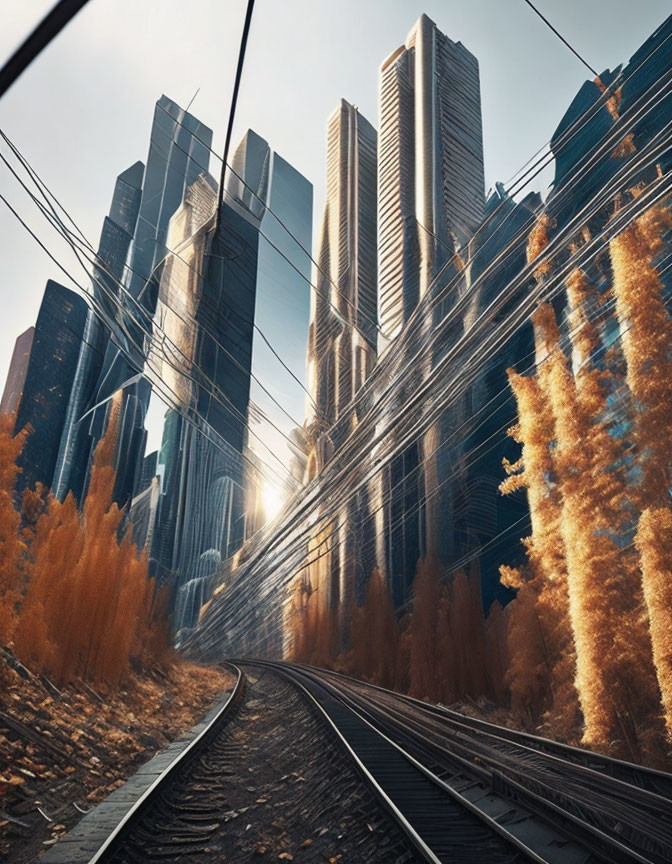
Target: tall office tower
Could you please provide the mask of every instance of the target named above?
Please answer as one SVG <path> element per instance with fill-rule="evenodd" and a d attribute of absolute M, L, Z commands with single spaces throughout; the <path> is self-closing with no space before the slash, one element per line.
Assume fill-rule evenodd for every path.
<path fill-rule="evenodd" d="M 182 202 L 186 190 L 208 167 L 212 131 L 164 95 L 156 103 L 141 197 L 139 215 L 131 249 L 126 282 L 128 294 L 126 301 L 128 334 L 126 347 L 134 359 L 132 363 L 113 345 L 108 346 L 97 389 L 96 403 L 108 399 L 116 390 L 125 385 L 117 449 L 117 479 L 115 487 L 115 500 L 122 506 L 130 502 L 142 461 L 146 437 L 144 425 L 151 389 L 147 381 L 138 375 L 142 372 L 158 296 L 158 288 L 166 254 L 169 221 Z M 107 424 L 107 410 L 98 410 L 92 422 L 93 446 L 103 434 Z"/>
<path fill-rule="evenodd" d="M 175 555 L 181 544 L 181 538 L 178 533 L 178 514 L 184 511 L 181 490 L 185 476 L 184 452 L 188 423 L 183 414 L 193 418 L 196 386 L 192 380 L 197 332 L 195 319 L 202 292 L 202 274 L 206 251 L 211 238 L 207 228 L 208 220 L 214 216 L 217 200 L 217 184 L 209 175 L 203 174 L 186 190 L 183 202 L 170 221 L 167 244 L 175 252 L 167 256 L 160 284 L 155 320 L 156 328 L 166 336 L 166 342 L 160 341 L 149 353 L 146 366 L 149 374 L 173 401 L 175 407 L 169 408 L 165 416 L 162 443 L 158 459 L 160 485 L 156 525 L 150 552 L 153 573 L 163 582 L 173 582 L 173 573 L 176 567 Z"/>
<path fill-rule="evenodd" d="M 399 333 L 443 265 L 458 247 L 464 245 L 483 217 L 485 200 L 479 71 L 477 59 L 460 43 L 451 42 L 424 13 L 412 28 L 404 45 L 392 53 L 381 66 L 378 183 L 380 324 L 383 334 L 379 348 L 383 350 Z"/>
<path fill-rule="evenodd" d="M 15 428 L 16 433 L 28 426 L 31 430 L 17 463 L 21 469 L 17 482 L 17 493 L 20 497 L 25 487 L 33 488 L 38 481 L 48 487 L 52 485 L 71 388 L 85 331 L 88 308 L 83 298 L 58 283 L 48 280 L 37 320 L 21 397 L 16 415 Z"/>
<path fill-rule="evenodd" d="M 177 628 L 191 625 L 211 586 L 211 575 L 242 545 L 247 530 L 258 524 L 261 513 L 246 514 L 245 505 L 255 506 L 261 496 L 250 493 L 259 480 L 256 464 L 273 461 L 258 439 L 274 448 L 271 434 L 274 411 L 291 410 L 285 376 L 299 389 L 287 370 L 277 375 L 278 361 L 259 334 L 263 330 L 272 334 L 273 347 L 296 375 L 304 368 L 309 299 L 309 258 L 296 244 L 311 248 L 312 186 L 258 136 L 249 130 L 232 158 L 232 170 L 214 227 L 215 184 L 204 175 L 188 190 L 182 207 L 171 221 L 171 244 L 180 254 L 169 258 L 161 281 L 156 323 L 181 350 L 176 374 L 174 356 L 168 366 L 150 353 L 148 363 L 151 373 L 173 381 L 172 388 L 179 395 L 182 412 L 168 411 L 159 465 L 162 488 L 152 556 L 158 573 L 176 586 L 175 617 Z M 280 409 L 258 384 L 259 418 L 255 451 L 249 449 L 248 429 L 253 373 L 282 405 Z M 278 223 L 280 218 L 295 239 Z M 302 406 L 302 394 L 293 397 Z"/>
<path fill-rule="evenodd" d="M 0 413 L 4 414 L 13 415 L 18 408 L 22 395 L 25 383 L 35 331 L 35 327 L 30 327 L 16 339 L 0 405 Z"/>
<path fill-rule="evenodd" d="M 235 151 L 225 190 L 225 204 L 249 220 L 256 220 L 259 237 L 251 364 L 250 401 L 251 405 L 249 447 L 265 463 L 282 476 L 291 459 L 290 446 L 287 439 L 292 429 L 304 420 L 305 394 L 299 382 L 305 381 L 306 361 L 306 340 L 309 328 L 313 197 L 312 184 L 252 130 L 248 130 Z M 248 526 L 258 524 L 264 514 L 258 513 L 248 520 Z M 252 495 L 248 500 L 252 503 L 260 498 Z M 248 470 L 250 483 L 256 482 Z M 272 347 L 263 339 L 266 334 Z"/>
<path fill-rule="evenodd" d="M 377 329 L 376 171 L 377 137 L 375 129 L 352 104 L 343 99 L 329 118 L 327 128 L 327 192 L 317 259 L 316 289 L 312 297 L 307 363 L 309 386 L 313 401 L 307 413 L 316 431 L 317 450 L 316 455 L 319 466 L 335 452 L 351 432 L 355 419 L 351 404 L 353 397 L 365 381 L 375 362 Z M 323 557 L 310 575 L 315 588 L 335 610 L 340 608 L 352 589 L 360 588 L 375 562 L 373 558 L 363 562 L 358 542 L 358 528 L 366 523 L 368 512 L 368 495 L 364 489 L 340 511 L 333 529 L 338 539 L 338 554 Z"/>
<path fill-rule="evenodd" d="M 331 427 L 340 418 L 375 363 L 377 327 L 376 174 L 376 131 L 354 106 L 343 100 L 328 120 L 327 147 L 327 195 L 318 254 L 315 292 L 312 297 L 308 352 L 308 374 L 310 390 L 314 400 L 314 419 Z"/>
<path fill-rule="evenodd" d="M 91 449 L 91 419 L 84 416 L 94 405 L 94 399 L 105 356 L 110 340 L 110 323 L 119 317 L 116 302 L 120 294 L 119 284 L 123 277 L 128 253 L 138 218 L 144 169 L 143 163 L 137 162 L 117 177 L 109 213 L 104 220 L 94 268 L 93 286 L 93 308 L 89 310 L 86 327 L 70 396 L 53 483 L 53 492 L 62 501 L 70 490 L 79 501 L 84 490 Z"/>
<path fill-rule="evenodd" d="M 457 275 L 454 267 L 447 266 L 456 251 L 465 246 L 483 218 L 485 200 L 479 74 L 477 61 L 460 42 L 454 43 L 425 15 L 420 16 L 403 45 L 393 53 L 381 65 L 378 188 L 380 326 L 379 353 L 383 353 L 395 341 L 424 297 L 435 296 Z M 452 500 L 448 478 L 454 467 L 440 447 L 460 419 L 460 408 L 438 418 L 423 436 L 405 446 L 379 480 L 376 498 L 385 504 L 378 518 L 381 533 L 378 560 L 387 569 L 397 604 L 406 600 L 418 558 L 428 555 L 449 559 L 452 555 Z M 427 353 L 425 362 L 413 369 L 407 389 L 391 412 L 401 412 L 403 401 L 431 372 L 434 363 L 450 342 L 450 337 Z M 429 313 L 421 313 L 412 347 L 428 337 L 458 294 L 455 290 Z"/>

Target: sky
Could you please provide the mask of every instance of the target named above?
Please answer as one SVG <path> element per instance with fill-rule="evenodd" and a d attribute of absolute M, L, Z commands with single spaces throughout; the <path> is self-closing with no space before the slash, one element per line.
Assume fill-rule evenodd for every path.
<path fill-rule="evenodd" d="M 377 127 L 378 71 L 381 62 L 402 43 L 418 16 L 425 11 L 452 40 L 461 42 L 480 60 L 486 187 L 508 180 L 549 138 L 589 72 L 521 0 L 256 0 L 233 135 L 233 146 L 250 127 L 314 184 L 314 244 L 324 202 L 326 119 L 342 97 L 353 103 Z M 245 5 L 244 0 L 92 0 L 0 100 L 0 127 L 23 152 L 95 246 L 118 172 L 146 156 L 154 103 L 163 92 L 184 107 L 195 96 L 190 111 L 214 130 L 213 149 L 222 152 Z M 537 6 L 598 72 L 624 63 L 670 12 L 667 0 L 537 0 Z M 46 279 L 53 278 L 73 287 L 0 201 L 1 270 L 0 382 L 4 382 L 15 338 L 35 321 Z M 52 5 L 53 0 L 3 0 L 1 7 L 0 62 L 4 61 Z M 0 165 L 0 190 L 63 263 L 73 260 L 5 168 Z M 162 406 L 153 404 L 148 421 L 150 450 L 160 445 Z M 303 413 L 304 395 L 298 383 L 281 397 L 293 415 Z M 270 365 L 262 371 L 271 389 L 281 370 Z M 553 177 L 547 174 L 538 181 L 541 192 Z M 218 177 L 219 167 L 212 159 L 210 171 Z"/>

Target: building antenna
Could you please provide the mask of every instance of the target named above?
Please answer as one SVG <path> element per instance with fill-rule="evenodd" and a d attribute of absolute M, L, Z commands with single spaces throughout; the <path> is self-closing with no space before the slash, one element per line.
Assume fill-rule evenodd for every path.
<path fill-rule="evenodd" d="M 246 15 L 242 33 L 236 75 L 233 90 L 226 137 L 222 163 L 219 192 L 219 204 L 217 216 L 217 223 L 219 223 L 219 215 L 224 196 L 224 190 L 225 176 L 238 96 L 251 20 L 254 4 L 254 0 L 248 0 Z"/>
<path fill-rule="evenodd" d="M 527 4 L 544 22 L 552 31 L 593 74 L 597 78 L 599 74 L 560 33 L 550 22 L 534 5 L 530 0 L 524 0 Z"/>

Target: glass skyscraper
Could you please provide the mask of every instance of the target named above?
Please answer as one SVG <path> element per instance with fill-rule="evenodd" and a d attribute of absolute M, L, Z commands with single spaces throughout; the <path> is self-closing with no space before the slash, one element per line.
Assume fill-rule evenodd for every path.
<path fill-rule="evenodd" d="M 29 426 L 30 432 L 17 462 L 21 470 L 17 479 L 16 489 L 19 497 L 25 488 L 33 488 L 38 481 L 48 487 L 52 485 L 74 376 L 86 327 L 88 306 L 82 297 L 54 281 L 48 280 L 35 327 L 22 393 L 16 414 L 15 427 L 16 433 Z"/>
<path fill-rule="evenodd" d="M 478 61 L 461 43 L 449 40 L 424 13 L 410 31 L 405 43 L 383 62 L 380 72 L 380 108 L 378 182 L 380 294 L 381 351 L 400 332 L 441 267 L 470 236 L 483 218 L 485 201 L 480 87 Z"/>
<path fill-rule="evenodd" d="M 168 382 L 179 395 L 179 410 L 167 411 L 159 467 L 161 493 L 152 553 L 154 571 L 175 586 L 175 627 L 190 626 L 211 588 L 211 577 L 244 542 L 246 522 L 246 484 L 256 480 L 248 433 L 253 368 L 270 390 L 274 382 L 281 393 L 283 384 L 276 374 L 277 359 L 264 354 L 256 327 L 271 332 L 275 348 L 300 376 L 305 365 L 305 344 L 309 307 L 309 255 L 296 252 L 297 242 L 311 248 L 312 187 L 295 169 L 271 151 L 266 142 L 250 130 L 232 158 L 233 170 L 215 220 L 215 183 L 204 174 L 187 191 L 183 205 L 170 222 L 171 244 L 180 254 L 168 258 L 160 284 L 155 322 L 179 348 L 179 359 L 149 352 L 150 373 Z M 298 240 L 287 240 L 287 233 L 267 211 L 270 205 Z M 285 349 L 291 345 L 293 354 L 289 358 Z"/>
<path fill-rule="evenodd" d="M 211 130 L 164 95 L 156 103 L 140 203 L 139 213 L 125 279 L 128 295 L 125 300 L 127 338 L 124 353 L 111 343 L 108 347 L 96 390 L 95 403 L 103 402 L 124 385 L 122 416 L 117 446 L 117 479 L 115 487 L 115 500 L 122 506 L 130 502 L 139 476 L 146 441 L 145 420 L 151 392 L 150 383 L 140 376 L 150 343 L 161 275 L 166 254 L 169 221 L 182 202 L 186 190 L 203 172 L 207 172 L 212 134 Z M 95 412 L 91 427 L 93 447 L 106 428 L 107 408 Z M 128 360 L 128 354 L 135 359 L 133 364 Z"/>
<path fill-rule="evenodd" d="M 137 162 L 117 177 L 109 213 L 104 221 L 94 268 L 93 291 L 93 308 L 88 311 L 85 331 L 71 392 L 53 482 L 53 492 L 62 501 L 70 490 L 80 501 L 85 488 L 91 450 L 91 418 L 85 416 L 94 405 L 96 390 L 110 340 L 109 323 L 117 318 L 118 314 L 115 301 L 120 295 L 119 283 L 123 278 L 126 261 L 138 218 L 144 169 L 143 163 Z"/>
<path fill-rule="evenodd" d="M 312 184 L 290 164 L 272 149 L 261 136 L 250 129 L 242 139 L 233 156 L 226 186 L 225 203 L 246 218 L 258 220 L 259 239 L 255 299 L 253 310 L 254 329 L 252 339 L 250 398 L 253 408 L 250 422 L 253 433 L 249 438 L 249 446 L 261 461 L 283 476 L 291 455 L 286 439 L 295 425 L 301 425 L 305 409 L 305 393 L 297 382 L 306 380 L 306 345 L 310 315 L 313 194 Z M 263 338 L 262 333 L 268 336 L 272 348 Z M 287 369 L 279 361 L 275 353 L 281 357 Z"/>

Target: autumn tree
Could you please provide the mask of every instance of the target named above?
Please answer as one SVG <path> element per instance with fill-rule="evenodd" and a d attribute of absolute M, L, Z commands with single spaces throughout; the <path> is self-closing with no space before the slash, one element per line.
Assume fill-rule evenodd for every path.
<path fill-rule="evenodd" d="M 353 674 L 385 687 L 392 688 L 396 681 L 400 634 L 393 602 L 385 578 L 377 567 L 369 577 L 362 606 L 353 610 L 351 629 L 351 646 L 348 664 Z"/>
<path fill-rule="evenodd" d="M 604 397 L 597 397 L 597 386 L 577 384 L 559 344 L 559 334 L 553 308 L 544 304 L 535 315 L 535 323 L 547 352 L 541 377 L 555 417 L 555 467 L 563 498 L 561 527 L 565 550 L 570 615 L 577 659 L 576 684 L 584 717 L 584 741 L 637 756 L 637 729 L 640 721 L 655 715 L 656 689 L 649 653 L 646 649 L 647 636 L 641 622 L 640 593 L 631 560 L 622 552 L 613 518 L 618 512 L 624 481 L 619 464 L 621 445 L 603 420 Z M 583 368 L 580 375 L 601 377 L 600 369 Z M 638 680 L 637 694 L 633 693 L 633 681 Z"/>
<path fill-rule="evenodd" d="M 441 697 L 438 678 L 438 654 L 439 612 L 441 597 L 441 588 L 438 559 L 433 558 L 419 561 L 413 584 L 412 611 L 408 629 L 409 649 L 409 691 L 412 696 L 430 701 L 438 701 Z"/>
<path fill-rule="evenodd" d="M 635 541 L 640 556 L 642 588 L 648 615 L 653 659 L 666 716 L 668 731 L 672 729 L 672 685 L 670 645 L 672 621 L 669 590 L 669 559 L 666 546 L 669 542 L 671 521 L 669 491 L 672 486 L 672 461 L 669 444 L 672 427 L 672 320 L 665 303 L 663 283 L 656 268 L 656 258 L 664 248 L 663 236 L 672 224 L 670 209 L 660 205 L 652 207 L 611 241 L 610 246 L 616 314 L 622 329 L 622 348 L 626 363 L 626 381 L 634 401 L 634 439 L 637 451 L 637 475 L 629 491 L 634 511 L 642 510 Z"/>
<path fill-rule="evenodd" d="M 488 695 L 488 687 L 486 665 L 485 624 L 482 600 L 480 575 L 477 566 L 468 574 L 460 571 L 451 575 L 449 590 L 449 623 L 452 645 L 453 678 L 457 699 L 468 697 L 475 699 Z"/>
<path fill-rule="evenodd" d="M 635 542 L 640 554 L 644 595 L 650 624 L 654 663 L 661 692 L 668 732 L 672 737 L 672 509 L 666 508 L 646 509 L 640 517 Z"/>
<path fill-rule="evenodd" d="M 530 721 L 548 711 L 556 720 L 559 732 L 567 737 L 576 725 L 578 703 L 574 684 L 575 670 L 575 652 L 570 624 L 564 541 L 561 532 L 562 497 L 554 476 L 552 445 L 555 436 L 553 412 L 545 391 L 537 377 L 520 375 L 510 368 L 507 375 L 517 404 L 518 423 L 508 433 L 522 445 L 521 459 L 516 463 L 503 462 L 508 476 L 500 487 L 503 494 L 510 494 L 520 489 L 526 489 L 532 530 L 531 535 L 523 540 L 529 561 L 523 569 L 501 567 L 502 584 L 517 590 L 517 595 L 508 614 L 508 648 L 510 663 L 507 678 L 514 712 Z M 545 359 L 542 351 L 540 361 Z"/>
<path fill-rule="evenodd" d="M 610 241 L 610 253 L 613 272 L 613 288 L 616 315 L 622 330 L 622 350 L 627 364 L 626 381 L 635 403 L 635 436 L 639 456 L 638 461 L 639 478 L 630 491 L 640 509 L 659 506 L 668 502 L 668 491 L 672 486 L 672 458 L 670 454 L 669 439 L 672 423 L 672 320 L 664 301 L 664 287 L 655 265 L 655 258 L 663 249 L 663 236 L 672 224 L 672 213 L 665 207 L 655 205 Z"/>
<path fill-rule="evenodd" d="M 0 644 L 7 645 L 12 641 L 17 621 L 17 608 L 23 585 L 25 544 L 20 531 L 20 516 L 14 505 L 14 490 L 19 470 L 16 461 L 21 451 L 25 437 L 25 433 L 13 435 L 14 418 L 10 415 L 0 413 Z"/>
<path fill-rule="evenodd" d="M 17 655 L 34 669 L 47 671 L 61 682 L 79 676 L 105 680 L 115 685 L 126 671 L 140 625 L 150 614 L 154 585 L 147 577 L 147 561 L 139 556 L 129 534 L 119 539 L 123 514 L 113 501 L 115 474 L 113 463 L 117 423 L 113 412 L 107 433 L 96 448 L 89 489 L 81 514 L 71 493 L 62 503 L 50 495 L 35 524 L 30 547 L 29 579 L 21 609 L 16 634 Z"/>

